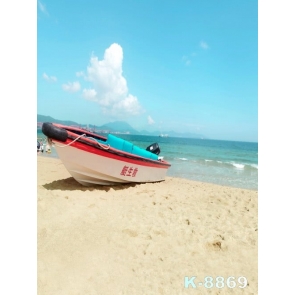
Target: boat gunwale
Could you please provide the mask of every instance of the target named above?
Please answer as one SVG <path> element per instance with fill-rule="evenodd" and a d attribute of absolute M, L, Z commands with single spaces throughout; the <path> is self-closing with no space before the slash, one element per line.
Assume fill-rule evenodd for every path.
<path fill-rule="evenodd" d="M 106 149 L 101 146 L 99 142 L 95 141 L 95 138 L 100 139 L 107 141 L 107 138 L 79 128 L 75 127 L 68 126 L 55 123 L 51 123 L 56 127 L 63 129 L 67 132 L 67 142 L 63 142 L 57 139 L 51 138 L 54 140 L 66 145 L 72 142 L 71 146 L 80 149 L 82 149 L 75 144 L 79 142 L 80 144 L 90 146 L 98 150 L 115 155 L 122 158 L 122 161 L 127 158 L 131 160 L 139 161 L 154 164 L 152 165 L 161 166 L 160 168 L 170 168 L 171 164 L 164 160 L 155 160 L 147 158 L 137 155 L 133 154 L 114 148 L 110 146 Z M 89 137 L 94 137 L 92 139 L 85 137 L 76 138 L 84 134 Z M 80 133 L 82 134 L 76 134 L 75 131 Z M 76 140 L 74 143 L 72 140 Z M 90 150 L 86 152 L 91 152 Z M 107 142 L 104 144 L 107 145 Z"/>

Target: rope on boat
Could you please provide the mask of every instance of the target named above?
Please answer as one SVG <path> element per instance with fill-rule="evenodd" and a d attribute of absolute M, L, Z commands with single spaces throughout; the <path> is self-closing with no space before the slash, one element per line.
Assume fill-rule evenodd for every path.
<path fill-rule="evenodd" d="M 109 143 L 108 145 L 106 145 L 102 144 L 95 140 L 95 138 L 91 137 L 87 137 L 88 139 L 92 139 L 93 140 L 102 148 L 106 150 L 108 150 L 110 147 Z"/>
<path fill-rule="evenodd" d="M 55 143 L 55 145 L 61 148 L 63 148 L 71 145 L 72 144 L 80 138 L 84 136 L 86 136 L 86 134 L 81 134 L 83 135 L 78 136 L 76 139 L 65 145 L 62 145 L 62 146 Z M 88 137 L 86 138 L 91 139 L 95 141 L 95 143 L 96 143 L 102 148 L 106 150 L 108 150 L 110 147 L 110 145 L 104 145 L 98 142 L 92 137 Z"/>
<path fill-rule="evenodd" d="M 59 145 L 55 143 L 55 145 L 61 148 L 63 148 L 69 146 L 79 139 L 80 138 L 84 136 L 86 136 L 86 134 L 81 134 L 83 135 L 78 136 L 76 139 L 69 143 L 65 145 Z"/>

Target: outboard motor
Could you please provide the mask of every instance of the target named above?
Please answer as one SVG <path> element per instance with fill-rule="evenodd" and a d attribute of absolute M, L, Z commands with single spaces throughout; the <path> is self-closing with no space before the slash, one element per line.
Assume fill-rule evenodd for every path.
<path fill-rule="evenodd" d="M 159 155 L 160 153 L 160 148 L 158 144 L 159 143 L 154 143 L 152 144 L 146 148 L 146 150 L 154 154 Z"/>

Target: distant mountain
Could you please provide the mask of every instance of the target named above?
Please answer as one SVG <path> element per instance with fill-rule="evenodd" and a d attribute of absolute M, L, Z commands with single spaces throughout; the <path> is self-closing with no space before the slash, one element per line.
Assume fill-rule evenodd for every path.
<path fill-rule="evenodd" d="M 61 120 L 55 119 L 49 116 L 46 116 L 37 114 L 37 122 L 53 122 L 58 123 L 64 125 L 74 125 L 83 126 L 81 127 L 86 126 L 86 124 L 82 125 L 76 122 L 67 120 Z"/>
<path fill-rule="evenodd" d="M 116 122 L 111 122 L 98 127 L 100 129 L 108 130 L 112 131 L 121 132 L 125 133 L 128 132 L 131 134 L 140 134 L 140 133 L 127 123 L 123 121 L 114 121 Z"/>
<path fill-rule="evenodd" d="M 72 121 L 66 120 L 61 120 L 55 119 L 49 116 L 41 115 L 37 114 L 37 122 L 53 122 L 58 123 L 63 125 L 67 125 L 71 126 L 72 125 L 83 127 L 88 127 L 95 130 L 104 130 L 110 132 L 127 133 L 137 135 L 143 135 L 158 136 L 161 134 L 168 134 L 169 137 L 178 137 L 197 138 L 208 139 L 204 135 L 185 132 L 181 132 L 169 131 L 156 131 L 150 132 L 145 130 L 139 131 L 135 130 L 132 126 L 127 123 L 123 121 L 117 121 L 108 123 L 101 126 L 98 126 L 90 124 L 83 124 Z"/>

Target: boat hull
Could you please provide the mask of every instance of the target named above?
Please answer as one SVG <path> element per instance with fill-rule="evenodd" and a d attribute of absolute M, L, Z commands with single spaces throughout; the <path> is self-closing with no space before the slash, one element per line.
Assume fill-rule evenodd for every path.
<path fill-rule="evenodd" d="M 44 123 L 42 127 L 42 132 L 48 137 L 48 141 L 54 144 L 59 157 L 68 171 L 76 181 L 85 186 L 90 186 L 95 184 L 102 185 L 112 185 L 126 183 L 133 183 L 156 182 L 164 180 L 168 169 L 171 165 L 153 153 L 147 151 L 135 146 L 128 142 L 110 135 L 108 138 L 76 128 L 53 123 Z M 151 145 L 156 147 L 157 144 Z"/>
<path fill-rule="evenodd" d="M 85 151 L 71 146 L 61 147 L 56 143 L 55 147 L 60 158 L 68 171 L 76 181 L 85 186 L 90 186 L 94 184 L 103 185 L 111 185 L 134 182 L 134 183 L 143 182 L 151 182 L 164 181 L 168 167 L 162 167 L 147 165 L 143 162 L 130 160 L 126 161 L 122 156 L 122 160 L 112 158 L 107 155 L 100 155 Z"/>

